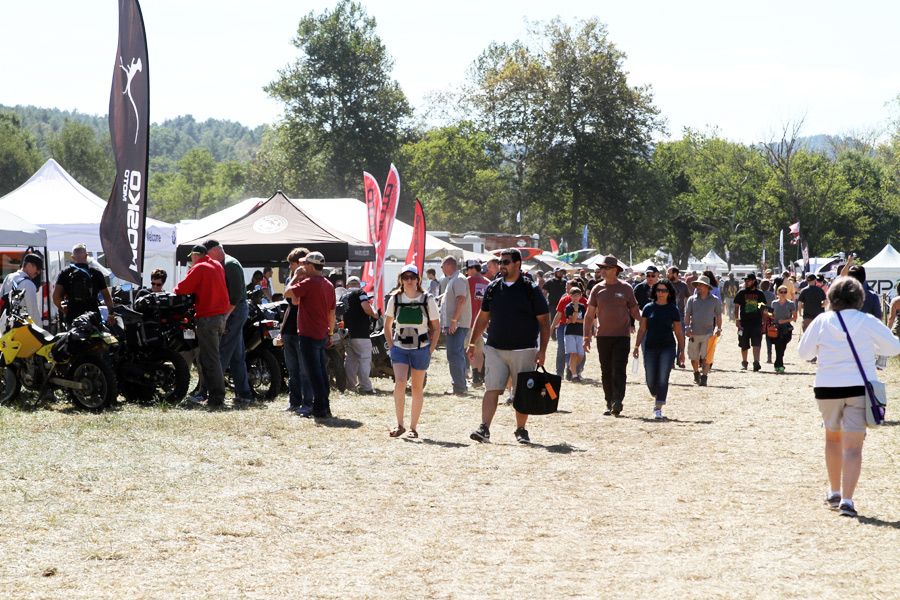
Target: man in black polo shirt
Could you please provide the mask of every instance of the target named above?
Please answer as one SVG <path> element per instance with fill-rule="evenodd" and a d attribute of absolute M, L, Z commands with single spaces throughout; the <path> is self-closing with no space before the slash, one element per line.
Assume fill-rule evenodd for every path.
<path fill-rule="evenodd" d="M 744 279 L 745 287 L 738 292 L 734 299 L 734 307 L 736 323 L 739 333 L 739 345 L 742 356 L 742 370 L 746 370 L 748 366 L 748 351 L 752 345 L 754 362 L 753 371 L 761 371 L 760 358 L 760 351 L 763 332 L 763 314 L 766 304 L 765 294 L 757 288 L 757 276 L 751 272 Z"/>
<path fill-rule="evenodd" d="M 484 350 L 484 374 L 485 390 L 482 407 L 482 423 L 470 437 L 477 442 L 490 442 L 489 428 L 496 410 L 500 396 L 510 378 L 515 382 L 518 373 L 533 370 L 534 365 L 543 366 L 550 333 L 549 307 L 544 296 L 536 285 L 521 274 L 521 253 L 515 248 L 501 252 L 500 277 L 492 281 L 485 291 L 480 311 L 473 328 L 472 339 L 477 339 L 487 327 L 488 337 Z M 519 443 L 531 443 L 525 427 L 528 415 L 516 412 L 516 428 L 514 435 Z M 468 350 L 470 360 L 474 358 L 475 346 L 470 343 Z"/>
<path fill-rule="evenodd" d="M 809 273 L 806 278 L 807 284 L 800 292 L 797 297 L 798 301 L 798 310 L 802 317 L 802 331 L 805 331 L 807 327 L 816 317 L 824 312 L 827 297 L 825 291 L 817 283 L 817 278 L 815 274 Z"/>
<path fill-rule="evenodd" d="M 347 348 L 345 359 L 345 368 L 348 389 L 364 395 L 374 394 L 374 390 L 369 376 L 371 368 L 372 352 L 370 318 L 377 318 L 378 314 L 370 304 L 367 292 L 361 288 L 360 278 L 352 276 L 347 279 L 347 292 L 341 300 L 344 310 L 343 319 L 349 334 L 349 344 Z"/>

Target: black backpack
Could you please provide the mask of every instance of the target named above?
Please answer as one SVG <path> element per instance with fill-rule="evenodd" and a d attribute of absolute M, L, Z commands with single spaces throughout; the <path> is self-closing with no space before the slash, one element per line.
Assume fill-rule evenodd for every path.
<path fill-rule="evenodd" d="M 96 294 L 93 288 L 91 273 L 85 268 L 74 266 L 70 268 L 68 284 L 65 289 L 66 297 L 70 303 L 85 304 L 92 302 Z"/>

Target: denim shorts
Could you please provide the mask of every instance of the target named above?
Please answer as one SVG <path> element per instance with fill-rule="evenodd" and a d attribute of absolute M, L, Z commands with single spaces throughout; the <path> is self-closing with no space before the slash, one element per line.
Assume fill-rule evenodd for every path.
<path fill-rule="evenodd" d="M 390 356 L 392 364 L 406 364 L 413 370 L 425 371 L 429 367 L 431 354 L 429 345 L 413 350 L 409 350 L 401 348 L 396 345 L 391 345 Z"/>

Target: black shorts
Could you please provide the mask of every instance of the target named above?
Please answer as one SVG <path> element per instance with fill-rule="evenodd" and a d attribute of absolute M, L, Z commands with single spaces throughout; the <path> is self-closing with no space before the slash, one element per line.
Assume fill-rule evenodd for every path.
<path fill-rule="evenodd" d="M 742 334 L 738 338 L 740 350 L 749 350 L 751 346 L 760 348 L 761 344 L 763 327 L 761 322 L 747 322 L 746 324 L 742 321 L 743 330 Z"/>

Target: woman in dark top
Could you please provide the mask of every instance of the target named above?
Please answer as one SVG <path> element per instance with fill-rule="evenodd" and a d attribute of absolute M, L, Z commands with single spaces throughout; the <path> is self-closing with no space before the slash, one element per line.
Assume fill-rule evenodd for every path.
<path fill-rule="evenodd" d="M 782 284 L 777 290 L 776 300 L 772 301 L 767 307 L 767 311 L 777 329 L 778 337 L 774 338 L 775 354 L 774 368 L 777 374 L 784 374 L 785 370 L 784 363 L 784 355 L 786 347 L 792 338 L 793 328 L 792 323 L 797 320 L 797 311 L 794 303 L 788 300 L 788 288 Z"/>
<path fill-rule="evenodd" d="M 650 296 L 651 302 L 642 308 L 639 328 L 633 353 L 634 359 L 638 358 L 642 342 L 646 339 L 644 350 L 644 365 L 647 385 L 651 395 L 655 397 L 654 419 L 663 419 L 661 408 L 666 402 L 670 373 L 677 355 L 680 364 L 684 361 L 684 339 L 680 314 L 677 307 L 675 289 L 668 279 L 660 279 L 651 289 Z"/>

